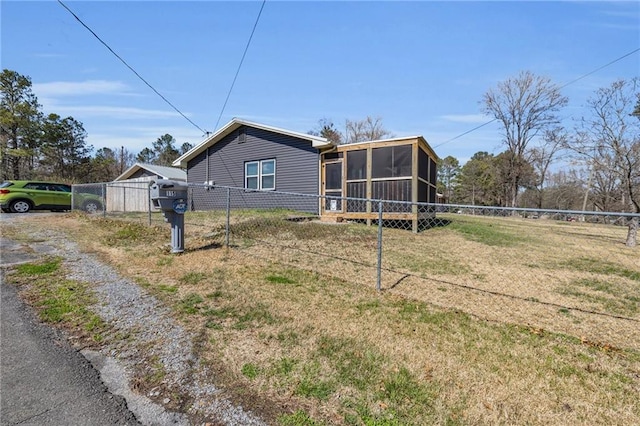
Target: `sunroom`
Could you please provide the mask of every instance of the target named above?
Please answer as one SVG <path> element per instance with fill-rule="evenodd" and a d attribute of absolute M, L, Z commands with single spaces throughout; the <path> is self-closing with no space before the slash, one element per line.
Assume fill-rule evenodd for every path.
<path fill-rule="evenodd" d="M 321 190 L 324 197 L 321 207 L 321 218 L 326 221 L 363 220 L 368 223 L 379 218 L 378 206 L 369 200 L 386 200 L 391 202 L 383 203 L 383 221 L 410 221 L 412 230 L 416 233 L 423 224 L 434 216 L 434 209 L 425 203 L 436 203 L 437 155 L 422 136 L 416 136 L 341 145 L 325 151 L 321 154 L 322 175 L 321 180 Z"/>

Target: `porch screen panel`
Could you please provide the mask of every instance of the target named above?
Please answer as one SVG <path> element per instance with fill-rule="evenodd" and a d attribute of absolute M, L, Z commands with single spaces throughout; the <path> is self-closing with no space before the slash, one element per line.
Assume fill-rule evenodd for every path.
<path fill-rule="evenodd" d="M 429 157 L 426 152 L 419 148 L 418 165 L 418 177 L 427 181 L 429 176 L 428 170 L 429 164 Z"/>
<path fill-rule="evenodd" d="M 352 151 L 347 151 L 347 180 L 355 180 L 366 179 L 366 150 L 356 150 Z"/>
<path fill-rule="evenodd" d="M 342 163 L 328 163 L 325 167 L 325 190 L 342 190 Z"/>
<path fill-rule="evenodd" d="M 396 146 L 377 148 L 372 149 L 372 178 L 383 178 L 410 177 L 412 174 L 412 145 L 402 145 Z"/>
<path fill-rule="evenodd" d="M 325 193 L 326 197 L 325 202 L 325 210 L 330 211 L 342 211 L 342 162 L 339 163 L 329 163 L 325 165 Z"/>
<path fill-rule="evenodd" d="M 436 163 L 433 159 L 429 158 L 430 168 L 430 177 L 429 182 L 434 185 L 436 184 L 437 176 L 437 172 Z"/>
<path fill-rule="evenodd" d="M 430 202 L 429 199 L 429 185 L 423 181 L 419 181 L 418 184 L 418 202 L 423 203 Z"/>

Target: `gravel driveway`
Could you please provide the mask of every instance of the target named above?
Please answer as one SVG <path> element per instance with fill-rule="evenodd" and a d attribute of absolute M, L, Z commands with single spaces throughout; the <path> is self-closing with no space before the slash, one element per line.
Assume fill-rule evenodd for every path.
<path fill-rule="evenodd" d="M 69 279 L 90 283 L 100 302 L 91 308 L 110 326 L 113 333 L 129 336 L 127 339 L 106 339 L 113 341 L 97 351 L 83 349 L 82 353 L 100 373 L 103 382 L 113 394 L 120 395 L 126 399 L 128 407 L 143 425 L 190 425 L 190 419 L 200 419 L 225 425 L 265 425 L 264 421 L 225 398 L 211 381 L 212 372 L 201 365 L 194 355 L 193 336 L 177 323 L 166 308 L 132 281 L 122 278 L 112 267 L 83 252 L 62 233 L 50 228 L 44 229 L 42 223 L 29 221 L 31 215 L 13 215 L 1 214 L 0 219 L 4 227 L 14 222 L 32 222 L 27 226 L 21 226 L 21 231 L 27 232 L 32 242 L 21 244 L 6 242 L 14 250 L 31 251 L 35 253 L 45 253 L 62 257 Z M 152 390 L 145 396 L 131 390 L 131 375 L 150 359 L 161 363 L 164 370 L 163 386 Z M 175 405 L 174 394 L 166 390 L 178 390 L 180 394 L 187 395 L 191 401 L 185 414 L 172 412 L 162 407 Z"/>

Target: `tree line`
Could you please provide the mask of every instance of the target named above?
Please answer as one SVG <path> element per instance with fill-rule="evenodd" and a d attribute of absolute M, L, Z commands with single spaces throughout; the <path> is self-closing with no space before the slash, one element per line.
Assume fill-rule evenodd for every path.
<path fill-rule="evenodd" d="M 179 148 L 175 139 L 169 134 L 162 135 L 148 147 L 135 154 L 123 146 L 118 150 L 105 147 L 96 150 L 86 141 L 87 135 L 82 123 L 71 116 L 63 117 L 54 113 L 44 114 L 33 90 L 31 79 L 15 71 L 4 69 L 0 75 L 0 177 L 4 180 L 37 179 L 59 181 L 70 183 L 105 182 L 112 181 L 137 161 L 143 163 L 170 166 L 173 161 L 192 147 L 190 143 L 183 143 Z"/>
<path fill-rule="evenodd" d="M 463 165 L 453 156 L 441 158 L 438 165 L 438 188 L 448 203 L 537 208 L 614 211 L 640 213 L 640 83 L 638 79 L 614 81 L 610 86 L 599 89 L 587 100 L 584 116 L 580 117 L 572 129 L 562 128 L 557 113 L 568 101 L 548 79 L 524 72 L 515 79 L 507 80 L 485 94 L 482 104 L 483 111 L 493 116 L 500 124 L 504 151 L 496 155 L 483 151 L 477 152 Z"/>
<path fill-rule="evenodd" d="M 499 124 L 503 151 L 497 154 L 479 150 L 463 165 L 455 158 L 450 156 L 440 159 L 438 166 L 438 188 L 448 203 L 536 208 L 614 211 L 640 213 L 640 79 L 617 80 L 593 93 L 584 106 L 584 115 L 576 120 L 572 129 L 561 126 L 560 112 L 569 102 L 559 86 L 546 77 L 524 71 L 489 89 L 480 101 L 480 109 Z M 167 166 L 193 146 L 187 142 L 176 148 L 176 140 L 169 134 L 162 135 L 151 146 L 134 155 L 123 147 L 118 151 L 103 147 L 95 151 L 86 141 L 87 134 L 81 122 L 71 117 L 64 118 L 56 114 L 43 114 L 29 78 L 5 68 L 0 76 L 0 165 L 3 179 L 38 178 L 76 183 L 111 181 L 136 161 Z M 393 134 L 384 128 L 381 117 L 368 117 L 361 120 L 346 120 L 344 132 L 339 131 L 330 119 L 319 120 L 318 127 L 309 132 L 339 144 L 393 138 Z M 629 242 L 636 239 L 638 223 L 636 219 L 630 223 Z"/>
<path fill-rule="evenodd" d="M 442 157 L 438 163 L 438 188 L 446 203 L 571 210 L 593 210 L 640 213 L 640 79 L 616 80 L 608 86 L 598 89 L 586 102 L 583 116 L 577 119 L 573 128 L 562 127 L 560 113 L 568 103 L 568 98 L 561 93 L 561 87 L 546 77 L 536 75 L 529 71 L 523 71 L 516 76 L 501 82 L 486 92 L 480 102 L 480 109 L 499 124 L 501 140 L 504 150 L 497 154 L 479 150 L 463 165 L 453 156 Z M 380 118 L 368 117 L 362 120 L 346 120 L 344 133 L 340 132 L 329 118 L 320 120 L 317 128 L 308 133 L 324 137 L 338 144 L 375 140 L 393 137 L 383 126 Z M 638 222 L 637 218 L 629 222 L 628 245 L 636 245 Z"/>

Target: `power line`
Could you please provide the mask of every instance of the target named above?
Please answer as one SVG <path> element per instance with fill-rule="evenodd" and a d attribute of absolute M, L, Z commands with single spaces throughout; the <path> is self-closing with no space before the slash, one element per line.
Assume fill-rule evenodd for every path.
<path fill-rule="evenodd" d="M 102 44 L 131 71 L 166 103 L 190 123 L 204 134 L 209 134 L 190 119 L 175 106 L 148 82 L 131 66 L 120 56 L 104 41 L 86 24 L 67 6 L 60 0 L 57 2 L 63 7 L 84 27 Z"/>
<path fill-rule="evenodd" d="M 564 88 L 574 83 L 595 73 L 621 60 L 639 51 L 640 51 L 640 48 L 638 48 L 608 63 L 594 70 L 575 79 L 561 86 L 560 85 L 560 89 Z"/>
<path fill-rule="evenodd" d="M 215 126 L 215 131 L 217 131 L 221 119 L 231 94 L 244 61 L 259 21 L 266 2 L 266 0 L 263 0 L 261 7 L 257 16 L 239 64 L 223 105 Z M 233 175 L 223 158 L 222 151 L 217 151 L 218 157 L 222 165 L 226 171 L 234 186 L 238 186 L 235 182 Z M 246 204 L 246 201 L 242 192 L 240 193 L 242 201 Z"/>
<path fill-rule="evenodd" d="M 254 34 L 259 21 L 266 2 L 266 0 L 263 0 L 260 10 L 257 16 L 252 30 L 249 38 L 246 45 L 238 67 L 229 90 L 224 103 L 221 111 L 216 123 L 215 129 L 217 130 L 218 126 L 227 104 L 235 84 L 246 55 Z"/>
<path fill-rule="evenodd" d="M 575 79 L 570 81 L 559 87 L 560 90 L 583 79 L 613 64 L 629 56 L 640 51 L 640 47 L 621 56 L 608 63 L 593 70 Z M 473 128 L 465 132 L 443 142 L 432 147 L 436 148 L 445 144 L 451 142 L 468 134 L 483 127 L 496 121 L 497 119 L 495 118 L 491 120 Z"/>
<path fill-rule="evenodd" d="M 433 148 L 436 148 L 440 146 L 455 140 L 464 136 L 496 121 L 497 119 L 495 118 L 491 120 L 473 128 L 467 131 L 441 143 L 437 145 L 433 146 Z"/>

